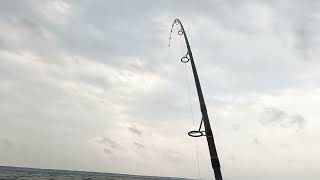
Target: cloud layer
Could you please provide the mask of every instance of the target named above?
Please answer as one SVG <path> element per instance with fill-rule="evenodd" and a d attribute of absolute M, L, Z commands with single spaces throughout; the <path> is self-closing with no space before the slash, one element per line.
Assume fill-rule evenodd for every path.
<path fill-rule="evenodd" d="M 320 64 L 318 60 L 320 53 L 320 18 L 320 2 L 314 0 L 298 1 L 232 1 L 147 1 L 70 1 L 66 0 L 40 1 L 30 0 L 24 1 L 6 0 L 0 7 L 0 137 L 0 164 L 4 165 L 83 170 L 167 176 L 176 176 L 199 178 L 195 151 L 196 141 L 199 155 L 201 179 L 213 179 L 205 138 L 193 140 L 186 135 L 188 131 L 197 128 L 201 118 L 190 67 L 182 65 L 179 59 L 186 53 L 185 47 L 175 28 L 170 49 L 167 46 L 171 24 L 175 17 L 181 18 L 188 34 L 202 85 L 225 179 L 276 179 L 300 179 L 317 180 L 320 175 L 318 169 L 320 160 L 318 140 L 320 136 L 318 123 L 320 100 Z M 187 76 L 190 84 L 193 119 L 190 111 L 188 97 Z"/>

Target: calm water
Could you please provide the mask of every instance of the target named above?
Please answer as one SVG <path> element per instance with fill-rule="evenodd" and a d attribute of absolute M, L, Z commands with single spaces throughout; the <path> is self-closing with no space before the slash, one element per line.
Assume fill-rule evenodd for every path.
<path fill-rule="evenodd" d="M 92 172 L 74 171 L 59 170 L 43 169 L 22 168 L 14 167 L 0 166 L 0 180 L 189 180 L 191 179 L 177 178 L 163 177 L 145 176 L 141 176 L 121 174 L 103 173 Z"/>

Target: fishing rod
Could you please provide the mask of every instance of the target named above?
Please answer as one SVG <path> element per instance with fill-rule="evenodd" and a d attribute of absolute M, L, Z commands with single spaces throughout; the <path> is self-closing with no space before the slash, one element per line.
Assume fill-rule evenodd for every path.
<path fill-rule="evenodd" d="M 211 162 L 215 177 L 216 180 L 223 180 L 221 172 L 219 159 L 217 153 L 210 123 L 205 102 L 202 91 L 198 75 L 194 61 L 192 53 L 188 39 L 186 33 L 182 24 L 180 20 L 179 19 L 175 19 L 172 25 L 170 33 L 169 42 L 169 46 L 174 25 L 180 26 L 180 29 L 178 31 L 178 35 L 183 35 L 184 37 L 187 48 L 187 52 L 186 55 L 181 58 L 181 62 L 186 63 L 190 61 L 193 73 L 197 91 L 202 115 L 202 121 L 201 119 L 199 130 L 198 130 L 191 131 L 187 134 L 192 137 L 197 137 L 206 136 L 207 141 L 210 155 L 211 159 Z M 201 131 L 202 124 L 204 124 L 205 131 Z"/>

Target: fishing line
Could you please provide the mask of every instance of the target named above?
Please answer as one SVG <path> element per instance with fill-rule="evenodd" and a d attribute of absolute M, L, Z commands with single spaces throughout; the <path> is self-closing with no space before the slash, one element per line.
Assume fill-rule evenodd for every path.
<path fill-rule="evenodd" d="M 190 110 L 191 114 L 192 122 L 193 127 L 195 127 L 194 115 L 193 110 L 191 99 L 190 85 L 189 80 L 187 65 L 185 61 L 183 61 L 184 56 L 182 59 L 181 57 L 181 60 L 184 64 L 186 76 L 187 87 L 188 91 L 188 95 Z M 199 159 L 198 147 L 196 139 L 194 139 L 195 148 L 196 152 L 197 165 L 198 171 L 198 178 L 201 179 L 201 173 Z M 182 42 L 182 38 L 180 38 L 180 52 L 183 53 Z M 188 58 L 188 60 L 187 63 L 189 60 Z"/>
<path fill-rule="evenodd" d="M 190 108 L 192 119 L 193 127 L 195 127 L 194 116 L 192 105 L 191 98 L 190 88 L 188 76 L 186 77 L 187 81 L 188 90 L 189 102 Z M 198 170 L 198 174 L 199 178 L 201 178 L 201 174 L 200 167 L 199 158 L 198 147 L 196 139 L 194 139 L 195 146 L 196 152 L 197 162 Z M 188 74 L 187 65 L 185 63 L 185 70 L 187 76 Z"/>
<path fill-rule="evenodd" d="M 207 141 L 210 154 L 209 153 L 211 162 L 215 177 L 216 180 L 220 180 L 224 179 L 222 177 L 220 163 L 215 145 L 214 139 L 210 125 L 210 123 L 205 103 L 200 84 L 198 74 L 196 69 L 189 42 L 186 33 L 182 24 L 180 20 L 176 18 L 172 24 L 172 25 L 170 33 L 169 42 L 168 46 L 170 46 L 170 42 L 173 29 L 174 25 L 177 25 L 181 27 L 178 31 L 178 35 L 182 36 L 183 34 L 187 48 L 187 52 L 180 60 L 184 63 L 191 61 L 191 65 L 198 96 L 201 110 L 202 118 L 200 124 L 199 130 L 194 130 L 189 132 L 188 135 L 192 137 L 197 137 L 206 136 Z M 187 83 L 188 83 L 189 101 L 191 105 L 191 98 L 189 84 L 189 79 Z M 203 132 L 201 129 L 202 124 L 203 125 L 205 126 L 205 130 Z M 192 115 L 192 119 L 194 123 L 193 114 L 193 110 L 191 111 Z M 186 70 L 186 74 L 188 74 L 187 72 Z M 198 160 L 199 162 L 199 157 Z M 199 170 L 200 172 L 200 167 Z"/>
<path fill-rule="evenodd" d="M 192 121 L 193 127 L 195 127 L 194 116 L 191 99 L 190 85 L 188 76 L 187 63 L 188 62 L 190 61 L 189 57 L 189 53 L 188 52 L 180 59 L 181 61 L 181 62 L 185 64 L 185 69 L 186 77 L 188 92 L 189 105 L 190 107 Z M 198 173 L 198 178 L 201 179 L 201 174 L 199 158 L 198 147 L 196 140 L 194 139 L 195 148 L 196 154 L 197 163 Z M 188 134 L 189 136 L 198 137 L 205 135 L 200 130 L 202 123 L 202 119 L 199 130 L 200 131 L 190 131 Z M 180 24 L 179 20 L 176 19 L 172 24 L 171 31 L 170 29 L 170 34 L 169 38 L 168 47 L 170 47 L 171 43 L 172 36 L 173 30 L 174 25 L 178 25 Z M 183 48 L 182 38 L 180 38 L 180 53 L 183 54 Z M 182 28 L 178 30 L 178 35 L 181 36 L 184 34 L 184 33 Z M 200 132 L 200 136 L 199 134 Z"/>

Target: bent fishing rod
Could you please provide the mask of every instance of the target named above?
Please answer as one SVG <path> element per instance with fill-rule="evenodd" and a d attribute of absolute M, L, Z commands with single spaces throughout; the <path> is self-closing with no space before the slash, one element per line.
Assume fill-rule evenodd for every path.
<path fill-rule="evenodd" d="M 206 136 L 207 141 L 210 155 L 211 159 L 211 164 L 214 172 L 215 178 L 217 180 L 223 180 L 220 167 L 220 164 L 216 149 L 213 135 L 208 115 L 207 110 L 202 91 L 198 75 L 194 61 L 192 53 L 188 39 L 186 33 L 182 24 L 180 20 L 179 19 L 175 19 L 172 25 L 170 33 L 169 42 L 169 47 L 173 28 L 176 25 L 181 27 L 178 31 L 178 35 L 183 35 L 184 37 L 187 48 L 187 52 L 186 55 L 181 58 L 181 62 L 186 63 L 190 61 L 193 73 L 197 91 L 202 115 L 202 120 L 201 120 L 199 129 L 194 131 L 191 131 L 187 134 L 192 137 L 197 137 Z M 203 123 L 204 125 L 205 131 L 201 131 L 201 127 Z"/>

